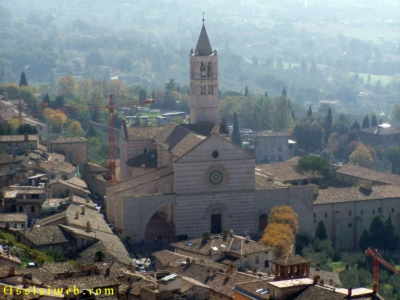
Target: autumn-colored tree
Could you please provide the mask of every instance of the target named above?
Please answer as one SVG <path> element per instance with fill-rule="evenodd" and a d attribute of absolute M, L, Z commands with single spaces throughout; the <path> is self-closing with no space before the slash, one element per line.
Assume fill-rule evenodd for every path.
<path fill-rule="evenodd" d="M 71 136 L 77 136 L 81 135 L 82 131 L 82 129 L 81 124 L 77 121 L 73 121 L 69 124 L 68 129 L 68 135 Z"/>
<path fill-rule="evenodd" d="M 269 216 L 269 225 L 265 228 L 263 238 L 259 241 L 262 243 L 274 247 L 276 252 L 276 256 L 286 255 L 294 242 L 295 237 L 298 232 L 299 228 L 297 217 L 297 213 L 289 206 L 276 206 L 273 207 Z"/>
<path fill-rule="evenodd" d="M 110 80 L 107 85 L 107 90 L 106 94 L 108 95 L 111 94 L 115 96 L 121 96 L 126 97 L 128 93 L 127 88 L 124 82 L 120 80 Z"/>
<path fill-rule="evenodd" d="M 364 145 L 360 144 L 357 148 L 350 156 L 350 163 L 354 165 L 363 167 L 367 168 L 371 168 L 374 162 L 372 157 L 368 149 Z"/>
<path fill-rule="evenodd" d="M 16 119 L 9 119 L 7 122 L 7 123 L 10 127 L 13 133 L 14 132 L 17 130 L 17 129 L 19 125 L 18 120 L 19 119 L 14 118 Z"/>
<path fill-rule="evenodd" d="M 46 120 L 48 120 L 53 128 L 53 131 L 56 132 L 61 132 L 62 126 L 66 123 L 67 119 L 66 115 L 60 110 L 59 109 L 55 110 L 53 110 L 49 108 L 45 108 L 43 113 Z"/>
<path fill-rule="evenodd" d="M 283 255 L 288 254 L 294 241 L 295 237 L 290 226 L 286 224 L 274 223 L 269 223 L 267 227 L 265 228 L 263 236 L 260 242 L 269 246 L 275 248 L 275 257 L 279 257 Z"/>
<path fill-rule="evenodd" d="M 92 97 L 93 84 L 92 80 L 87 78 L 83 78 L 83 79 L 79 81 L 78 86 L 78 92 L 81 97 L 86 101 L 90 100 Z"/>
<path fill-rule="evenodd" d="M 77 85 L 75 80 L 74 77 L 70 76 L 64 76 L 66 77 L 62 77 L 58 82 L 57 87 L 57 95 L 66 97 L 70 97 L 74 95 L 75 94 L 77 89 Z"/>

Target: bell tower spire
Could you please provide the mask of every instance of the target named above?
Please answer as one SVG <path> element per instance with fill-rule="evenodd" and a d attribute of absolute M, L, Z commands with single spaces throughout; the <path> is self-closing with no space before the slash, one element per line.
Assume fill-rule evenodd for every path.
<path fill-rule="evenodd" d="M 206 123 L 213 124 L 217 124 L 219 111 L 218 107 L 219 103 L 218 94 L 218 57 L 216 49 L 213 52 L 204 23 L 204 11 L 203 13 L 203 23 L 195 50 L 191 49 L 190 54 L 190 79 L 191 87 L 190 122 L 193 124 L 202 124 Z"/>

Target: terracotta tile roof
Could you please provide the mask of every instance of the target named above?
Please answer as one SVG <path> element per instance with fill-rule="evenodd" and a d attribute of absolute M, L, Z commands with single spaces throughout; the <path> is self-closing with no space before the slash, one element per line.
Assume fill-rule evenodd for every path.
<path fill-rule="evenodd" d="M 88 162 L 87 165 L 88 166 L 91 173 L 100 173 L 107 172 L 110 170 L 100 165 Z"/>
<path fill-rule="evenodd" d="M 79 187 L 84 189 L 88 189 L 86 182 L 78 177 L 75 177 L 71 178 L 65 181 L 68 183 Z"/>
<path fill-rule="evenodd" d="M 218 133 L 224 136 L 228 135 L 229 137 L 229 130 L 227 127 L 222 124 L 181 124 L 180 126 L 190 130 L 195 133 L 206 137 L 209 136 L 214 133 Z"/>
<path fill-rule="evenodd" d="M 157 166 L 157 161 L 156 150 L 148 152 L 146 155 L 143 154 L 127 160 L 126 164 L 131 167 L 137 167 L 156 168 Z"/>
<path fill-rule="evenodd" d="M 153 254 L 157 260 L 159 260 L 162 265 L 169 268 L 174 268 L 179 266 L 184 262 L 185 262 L 188 257 L 187 255 L 183 255 L 173 252 L 166 250 L 161 250 L 163 251 L 156 252 Z M 224 269 L 225 267 L 223 264 L 219 263 L 209 260 L 201 258 L 197 258 L 191 257 L 189 255 L 190 261 L 195 261 L 195 263 L 219 269 Z"/>
<path fill-rule="evenodd" d="M 5 222 L 26 222 L 27 220 L 27 214 L 25 213 L 0 213 L 0 223 Z"/>
<path fill-rule="evenodd" d="M 87 140 L 85 138 L 79 137 L 60 137 L 51 141 L 51 144 L 56 144 L 73 143 L 87 143 Z"/>
<path fill-rule="evenodd" d="M 392 126 L 379 126 L 379 125 L 377 126 L 368 128 L 360 129 L 360 131 L 367 133 L 381 135 L 387 135 L 396 134 L 400 134 L 400 130 Z"/>
<path fill-rule="evenodd" d="M 94 202 L 89 198 L 84 198 L 74 195 L 72 197 L 72 203 L 75 204 L 80 205 L 84 205 L 89 208 L 95 209 Z"/>
<path fill-rule="evenodd" d="M 154 126 L 140 127 L 128 127 L 127 130 L 128 140 L 148 140 L 153 139 L 158 135 L 171 126 L 171 124 L 167 124 L 167 125 Z"/>
<path fill-rule="evenodd" d="M 48 226 L 34 225 L 33 227 L 25 230 L 20 231 L 21 234 L 32 243 L 37 246 L 42 245 L 47 245 L 64 243 L 68 243 L 70 240 L 70 236 L 61 229 L 58 225 L 52 226 Z"/>
<path fill-rule="evenodd" d="M 0 135 L 0 142 L 20 142 L 25 141 L 25 135 Z M 37 141 L 38 139 L 38 135 L 27 135 L 28 141 Z"/>
<path fill-rule="evenodd" d="M 60 212 L 44 218 L 37 220 L 36 224 L 39 225 L 44 226 L 50 223 L 56 222 L 58 221 L 59 223 L 57 224 L 65 224 L 66 220 L 66 212 Z"/>
<path fill-rule="evenodd" d="M 83 188 L 74 184 L 72 184 L 67 181 L 60 179 L 56 178 L 58 179 L 54 179 L 50 180 L 49 185 L 51 189 L 52 184 L 53 185 L 62 185 L 73 189 L 78 190 L 85 193 L 89 195 L 91 194 L 89 190 L 87 188 Z"/>
<path fill-rule="evenodd" d="M 294 166 L 297 165 L 298 161 L 301 157 L 295 157 L 286 161 L 274 163 L 257 165 L 256 168 L 258 172 L 262 174 L 271 175 L 276 179 L 280 180 L 282 182 L 288 182 L 298 180 L 310 179 L 310 175 L 299 173 L 294 170 Z"/>
<path fill-rule="evenodd" d="M 256 135 L 257 137 L 262 136 L 270 136 L 270 137 L 274 136 L 281 137 L 285 137 L 283 136 L 289 137 L 289 134 L 285 132 L 279 132 L 268 130 L 264 130 L 266 131 L 260 131 L 256 133 Z"/>
<path fill-rule="evenodd" d="M 38 160 L 38 163 L 37 168 L 46 172 L 57 171 L 59 171 L 67 173 L 71 173 L 76 172 L 76 167 L 70 163 L 65 161 L 42 161 Z"/>
<path fill-rule="evenodd" d="M 324 284 L 335 286 L 340 286 L 340 282 L 339 275 L 336 273 L 323 270 L 319 270 L 318 272 L 315 268 L 310 268 L 310 272 L 309 276 L 311 279 L 315 277 L 313 276 L 318 276 L 326 283 Z M 332 284 L 330 284 L 330 281 L 332 281 Z"/>
<path fill-rule="evenodd" d="M 272 180 L 274 181 L 271 181 L 270 177 L 272 178 L 274 177 L 272 176 L 268 176 L 257 171 L 255 171 L 255 181 L 256 189 L 264 189 L 271 188 L 286 187 L 284 184 L 278 181 L 276 181 L 273 179 Z"/>
<path fill-rule="evenodd" d="M 19 157 L 15 157 L 11 155 L 4 154 L 0 154 L 0 164 L 6 164 L 19 162 L 23 160 L 23 159 Z"/>
<path fill-rule="evenodd" d="M 341 175 L 341 174 L 360 178 L 374 182 L 389 184 L 400 185 L 400 175 L 395 174 L 388 172 L 379 172 L 368 168 L 364 168 L 359 166 L 355 166 L 350 164 L 347 164 L 340 167 L 335 173 Z"/>
<path fill-rule="evenodd" d="M 64 278 L 59 280 L 55 280 L 48 283 L 52 288 L 61 288 L 66 286 L 70 287 L 74 286 L 80 290 L 88 289 L 93 288 L 100 288 L 114 286 L 118 286 L 120 285 L 118 281 L 110 276 L 99 275 L 97 276 L 84 276 L 80 277 Z M 118 292 L 118 290 L 114 292 L 115 296 Z"/>
<path fill-rule="evenodd" d="M 104 219 L 97 210 L 89 209 L 85 209 L 85 214 L 82 214 L 82 205 L 72 204 L 66 209 L 66 215 L 67 225 L 85 230 L 87 225 L 88 220 L 91 224 L 91 228 L 94 230 L 112 234 L 111 230 L 108 226 Z M 76 219 L 76 215 L 79 217 Z"/>
<path fill-rule="evenodd" d="M 19 273 L 24 274 L 31 274 L 36 278 L 43 282 L 48 282 L 56 279 L 59 274 L 73 273 L 76 272 L 76 271 L 70 262 L 60 262 L 56 263 L 46 263 L 42 266 L 40 267 L 27 269 L 19 270 Z"/>
<path fill-rule="evenodd" d="M 65 160 L 65 156 L 61 154 L 55 153 L 48 153 L 47 158 L 48 161 L 56 162 L 60 161 L 64 161 Z"/>
<path fill-rule="evenodd" d="M 21 265 L 22 263 L 19 258 L 11 255 L 9 257 L 7 253 L 0 251 L 0 260 L 7 260 L 5 261 L 11 262 L 16 264 Z"/>
<path fill-rule="evenodd" d="M 271 295 L 269 292 L 260 294 L 262 293 L 260 292 L 270 289 L 270 287 L 269 283 L 272 279 L 266 279 L 260 278 L 249 282 L 241 283 L 240 283 L 236 285 L 234 290 L 240 292 L 244 293 L 253 297 L 256 299 L 269 299 Z"/>
<path fill-rule="evenodd" d="M 107 253 L 104 244 L 100 242 L 97 242 L 81 250 L 75 254 L 75 261 L 81 265 L 82 266 L 88 265 L 93 263 L 95 259 L 95 253 L 100 250 L 102 250 L 105 252 L 105 256 L 103 260 L 103 262 L 110 262 L 114 261 L 114 259 L 111 255 Z"/>
<path fill-rule="evenodd" d="M 222 253 L 240 255 L 246 255 L 252 253 L 262 252 L 267 251 L 273 249 L 269 247 L 250 240 L 248 241 L 243 237 L 235 235 L 224 238 L 224 234 L 217 238 L 212 238 L 203 242 L 202 236 L 198 238 L 177 242 L 169 245 L 177 249 L 181 249 L 190 252 L 209 256 Z"/>
<path fill-rule="evenodd" d="M 293 300 L 295 299 L 300 300 L 321 299 L 337 300 L 341 300 L 345 299 L 345 295 L 336 292 L 332 289 L 326 287 L 322 287 L 317 285 L 311 285 L 303 290 L 289 297 L 288 299 Z"/>
<path fill-rule="evenodd" d="M 332 203 L 346 202 L 359 201 L 381 199 L 387 199 L 400 198 L 400 187 L 395 185 L 385 185 L 383 186 L 373 186 L 371 191 L 367 191 L 359 187 L 340 188 L 328 189 L 320 189 L 317 198 L 314 202 L 314 205 Z"/>
<path fill-rule="evenodd" d="M 178 143 L 176 145 L 171 151 L 173 154 L 179 157 L 183 155 L 196 146 L 205 138 L 191 133 L 187 135 Z"/>
<path fill-rule="evenodd" d="M 99 240 L 104 246 L 105 252 L 113 256 L 116 260 L 122 263 L 127 264 L 131 263 L 131 259 L 127 251 L 118 237 L 112 233 L 106 233 L 108 232 L 93 230 L 98 228 L 92 225 L 92 231 L 88 232 L 84 229 L 77 228 L 69 226 L 60 225 L 61 228 L 66 231 L 72 235 L 78 235 L 87 236 Z"/>
<path fill-rule="evenodd" d="M 10 186 L 4 188 L 4 198 L 16 198 L 18 194 L 38 195 L 44 194 L 44 188 L 42 187 L 22 186 Z"/>
<path fill-rule="evenodd" d="M 170 123 L 168 128 L 160 133 L 156 136 L 154 137 L 154 141 L 157 143 L 161 144 L 166 150 L 170 150 L 176 146 L 181 140 L 191 132 L 187 129 L 179 125 L 174 123 Z"/>
<path fill-rule="evenodd" d="M 275 259 L 271 261 L 271 263 L 283 266 L 287 266 L 299 264 L 310 263 L 311 261 L 299 255 L 291 255 L 287 257 L 286 256 L 278 258 Z"/>
<path fill-rule="evenodd" d="M 42 203 L 42 207 L 50 207 L 57 208 L 60 204 L 65 203 L 67 203 L 67 198 L 48 198 Z"/>
<path fill-rule="evenodd" d="M 233 287 L 237 284 L 254 280 L 256 277 L 251 275 L 239 272 L 235 272 L 228 277 L 224 274 L 218 271 L 217 271 L 215 275 L 206 271 L 208 270 L 212 270 L 212 268 L 194 263 L 190 263 L 189 265 L 180 266 L 172 270 L 174 273 L 194 279 L 199 282 L 208 286 L 214 290 L 214 291 L 231 298 L 233 298 Z"/>
<path fill-rule="evenodd" d="M 149 285 L 155 282 L 149 279 L 145 279 L 139 276 L 133 275 L 132 274 L 129 278 L 129 283 L 122 283 L 119 288 L 119 290 L 120 294 L 124 295 L 129 294 L 138 297 L 140 296 L 140 288 L 145 285 Z"/>

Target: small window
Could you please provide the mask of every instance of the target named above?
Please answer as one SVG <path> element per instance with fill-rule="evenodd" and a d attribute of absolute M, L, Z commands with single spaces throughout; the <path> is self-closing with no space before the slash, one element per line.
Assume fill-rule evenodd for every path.
<path fill-rule="evenodd" d="M 17 224 L 15 222 L 13 226 L 15 228 L 17 228 Z"/>
<path fill-rule="evenodd" d="M 255 264 L 257 264 L 258 266 L 259 262 L 259 258 L 257 255 L 255 258 Z"/>
<path fill-rule="evenodd" d="M 382 211 L 381 207 L 378 208 L 378 213 L 381 213 Z"/>
<path fill-rule="evenodd" d="M 31 206 L 31 212 L 34 213 L 35 211 L 35 206 Z"/>
<path fill-rule="evenodd" d="M 316 218 L 316 213 L 314 213 L 314 218 Z"/>
<path fill-rule="evenodd" d="M 327 212 L 326 214 L 325 212 L 325 218 L 329 217 L 328 216 Z"/>
<path fill-rule="evenodd" d="M 351 228 L 352 227 L 352 223 L 348 223 L 348 227 Z"/>
<path fill-rule="evenodd" d="M 265 268 L 269 268 L 269 260 L 265 260 L 264 266 Z"/>
<path fill-rule="evenodd" d="M 352 211 L 349 211 L 349 216 L 351 216 L 352 215 Z"/>
<path fill-rule="evenodd" d="M 23 212 L 23 206 L 19 206 L 19 212 Z"/>
<path fill-rule="evenodd" d="M 394 208 L 393 209 L 392 207 L 391 212 L 394 213 Z"/>
<path fill-rule="evenodd" d="M 375 209 L 373 209 L 372 212 L 373 216 L 375 213 Z"/>

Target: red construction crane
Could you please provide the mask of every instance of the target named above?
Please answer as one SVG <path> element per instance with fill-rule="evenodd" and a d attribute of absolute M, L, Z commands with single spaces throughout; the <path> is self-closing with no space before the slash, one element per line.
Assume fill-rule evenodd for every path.
<path fill-rule="evenodd" d="M 379 284 L 379 264 L 383 265 L 387 268 L 392 271 L 396 274 L 398 274 L 398 271 L 392 266 L 383 259 L 379 253 L 377 249 L 373 250 L 372 250 L 368 247 L 365 253 L 368 256 L 372 256 L 373 258 L 373 272 L 374 284 L 373 288 L 374 292 L 378 292 Z"/>
<path fill-rule="evenodd" d="M 114 109 L 120 107 L 131 107 L 140 106 L 140 104 L 150 104 L 154 103 L 154 99 L 150 99 L 142 100 L 138 101 L 124 97 L 118 96 L 120 98 L 127 100 L 135 101 L 130 103 L 117 104 L 117 106 L 114 102 L 114 96 L 109 94 L 109 105 L 100 105 L 88 106 L 88 110 L 108 109 L 109 113 L 109 159 L 110 181 L 112 183 L 114 183 L 116 179 L 115 169 L 116 165 L 115 160 L 115 146 L 114 123 Z M 19 118 L 20 126 L 22 123 L 22 105 L 20 103 L 18 106 L 19 114 Z M 69 113 L 76 112 L 77 108 L 73 108 L 73 104 L 71 109 L 71 107 L 62 111 Z M 32 116 L 36 115 L 43 114 L 43 111 L 34 111 L 26 116 Z M 107 97 L 101 97 L 101 98 L 89 100 L 88 102 L 106 98 Z"/>

